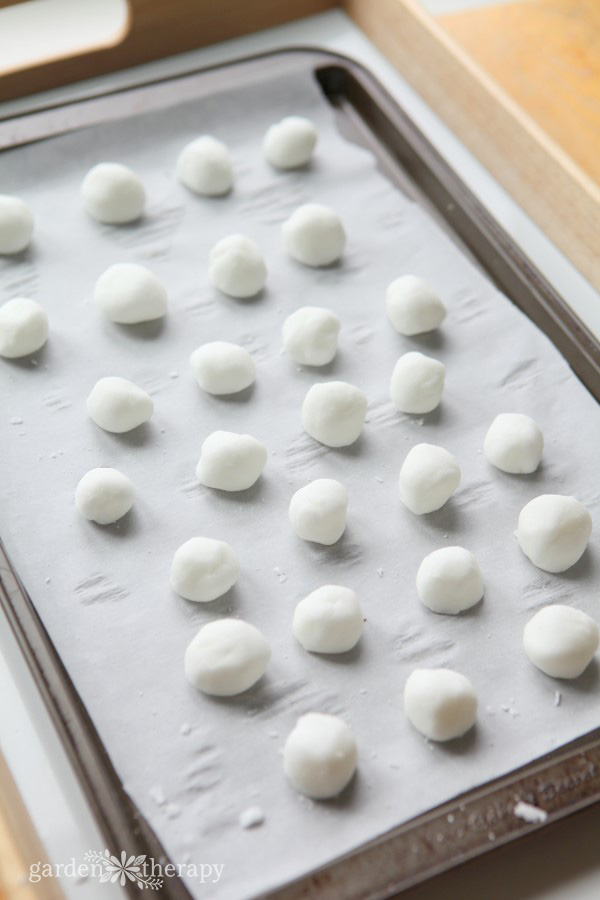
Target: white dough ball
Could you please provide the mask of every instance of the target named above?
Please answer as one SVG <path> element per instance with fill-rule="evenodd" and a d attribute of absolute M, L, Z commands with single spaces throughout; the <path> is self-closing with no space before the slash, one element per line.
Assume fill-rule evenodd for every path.
<path fill-rule="evenodd" d="M 108 319 L 119 324 L 134 324 L 155 320 L 164 316 L 167 310 L 167 294 L 166 289 L 154 273 L 145 267 L 137 264 L 114 264 L 103 273 L 96 283 L 94 296 L 96 304 Z"/>
<path fill-rule="evenodd" d="M 19 253 L 25 249 L 30 243 L 34 228 L 34 221 L 32 213 L 24 202 L 16 197 L 0 194 L 0 255 L 11 255 Z"/>
<path fill-rule="evenodd" d="M 99 467 L 89 471 L 82 477 L 77 486 L 75 496 L 76 508 L 83 517 L 102 525 L 112 524 L 122 518 L 133 506 L 135 495 L 135 489 L 129 478 L 116 469 L 108 467 Z"/>
<path fill-rule="evenodd" d="M 462 736 L 475 724 L 477 709 L 477 696 L 472 684 L 465 676 L 452 670 L 442 668 L 438 669 L 417 669 L 412 672 L 406 683 L 404 693 L 404 707 L 406 716 L 414 727 L 425 736 L 431 740 L 443 742 Z"/>
<path fill-rule="evenodd" d="M 556 604 L 540 609 L 525 626 L 523 638 L 525 652 L 533 664 L 547 675 L 558 678 L 571 679 L 579 677 L 590 663 L 599 645 L 600 637 L 598 626 L 590 616 L 576 609 L 564 605 Z"/>
<path fill-rule="evenodd" d="M 271 657 L 271 649 L 264 635 L 254 626 L 242 620 L 226 618 L 210 622 L 202 627 L 186 649 L 184 660 L 184 668 L 187 679 L 196 689 L 215 696 L 232 696 L 242 693 L 254 685 L 265 673 Z"/>
<path fill-rule="evenodd" d="M 400 412 L 414 414 L 425 414 L 431 412 L 439 405 L 444 390 L 445 368 L 443 363 L 414 350 L 405 354 L 399 358 L 393 371 L 390 388 L 390 395 L 393 403 Z"/>
<path fill-rule="evenodd" d="M 460 467 L 455 457 L 448 451 L 441 447 L 425 443 L 421 443 L 412 448 L 408 454 L 400 470 L 399 482 L 401 499 L 405 506 L 414 513 L 420 515 L 439 510 L 447 501 L 459 485 L 461 477 Z"/>
<path fill-rule="evenodd" d="M 455 615 L 477 604 L 483 596 L 483 580 L 480 568 L 474 555 L 463 547 L 453 546 L 439 549 L 426 556 L 419 567 L 416 580 L 417 591 L 419 598 L 424 605 L 434 612 Z"/>
<path fill-rule="evenodd" d="M 332 479 L 316 479 L 297 491 L 292 497 L 289 508 L 289 520 L 294 530 L 302 539 L 326 545 L 332 545 L 341 537 L 345 529 L 349 499 L 347 490 L 341 483 Z"/>
<path fill-rule="evenodd" d="M 221 142 L 213 137 L 205 135 L 198 138 L 186 145 L 180 154 L 177 163 L 177 174 L 181 182 L 192 191 L 198 194 L 208 196 L 217 196 L 225 194 L 231 190 L 233 183 L 233 168 L 228 148 Z"/>
<path fill-rule="evenodd" d="M 11 359 L 26 356 L 37 351 L 46 343 L 48 336 L 48 317 L 44 309 L 36 302 L 30 299 L 20 297 L 9 301 L 0 307 L 0 356 Z"/>
<path fill-rule="evenodd" d="M 82 183 L 81 189 L 84 206 L 89 215 L 104 224 L 126 224 L 138 219 L 143 215 L 146 199 L 145 190 L 141 181 L 133 171 L 122 164 L 107 162 L 94 166 L 87 174 Z"/>
<path fill-rule="evenodd" d="M 355 592 L 350 589 L 336 585 L 325 585 L 315 590 L 297 604 L 293 620 L 293 631 L 296 638 L 306 651 L 335 654 L 346 652 L 354 647 L 360 638 L 363 630 L 363 614 Z"/>
<path fill-rule="evenodd" d="M 317 129 L 309 119 L 298 116 L 290 116 L 269 127 L 264 138 L 263 149 L 265 157 L 270 164 L 279 169 L 294 169 L 305 165 L 309 162 L 316 144 L 318 136 Z"/>
<path fill-rule="evenodd" d="M 148 421 L 153 413 L 154 405 L 150 396 L 143 390 L 133 383 L 121 377 L 109 376 L 98 380 L 88 397 L 86 403 L 88 413 L 91 419 L 99 426 L 105 430 L 114 433 L 122 433 L 127 432 Z"/>
<path fill-rule="evenodd" d="M 542 455 L 544 442 L 542 433 L 534 421 L 527 415 L 515 413 L 497 415 L 486 433 L 483 447 L 486 458 L 499 469 L 510 474 L 526 474 L 533 473 L 539 466 Z"/>
<path fill-rule="evenodd" d="M 267 274 L 266 263 L 258 245 L 252 240 L 240 234 L 233 234 L 219 241 L 211 250 L 209 275 L 212 284 L 226 295 L 239 299 L 252 297 L 262 290 L 266 282 Z"/>
<path fill-rule="evenodd" d="M 216 395 L 225 395 L 239 392 L 247 388 L 254 382 L 256 374 L 256 367 L 252 356 L 244 349 L 237 345 L 222 341 L 217 341 L 205 344 L 192 353 L 190 360 L 192 370 L 199 384 L 206 392 Z"/>
<path fill-rule="evenodd" d="M 361 390 L 345 382 L 336 381 L 315 384 L 310 388 L 305 397 L 302 408 L 302 421 L 305 432 L 321 443 L 331 447 L 347 446 L 355 442 L 361 434 L 367 411 L 367 397 Z"/>
<path fill-rule="evenodd" d="M 356 742 L 350 728 L 339 717 L 318 713 L 307 713 L 299 718 L 294 729 L 287 738 L 284 749 L 284 773 L 294 788 L 314 799 L 324 799 L 337 796 L 348 784 L 356 771 L 358 756 Z"/>
<path fill-rule="evenodd" d="M 523 507 L 518 518 L 517 536 L 520 547 L 526 556 L 539 568 L 551 573 L 563 572 L 575 564 L 584 553 L 592 530 L 592 518 L 585 506 L 574 497 L 550 494 L 537 497 Z"/>
<path fill-rule="evenodd" d="M 196 476 L 199 482 L 205 486 L 227 491 L 243 491 L 253 486 L 262 473 L 268 457 L 267 449 L 262 443 L 250 435 L 221 431 L 215 431 L 205 439 L 202 445 L 200 458 L 196 470 Z"/>
<path fill-rule="evenodd" d="M 286 318 L 283 327 L 283 342 L 285 350 L 294 361 L 302 365 L 315 366 L 322 366 L 331 362 L 336 355 L 338 337 L 341 326 L 341 321 L 334 313 L 329 310 L 317 307 L 306 306 L 299 309 Z"/>
<path fill-rule="evenodd" d="M 179 547 L 174 556 L 171 569 L 171 586 L 176 593 L 188 600 L 196 602 L 211 602 L 226 593 L 236 582 L 240 573 L 240 565 L 231 547 L 224 541 L 201 537 L 194 537 Z"/>
<path fill-rule="evenodd" d="M 386 305 L 388 317 L 396 330 L 402 335 L 411 336 L 431 331 L 439 327 L 446 317 L 446 307 L 441 299 L 423 279 L 412 275 L 406 275 L 395 280 L 388 286 L 386 294 Z"/>
<path fill-rule="evenodd" d="M 323 205 L 310 203 L 300 206 L 282 226 L 283 243 L 286 251 L 293 258 L 306 266 L 321 267 L 331 265 L 341 257 L 346 243 L 346 234 L 340 218 L 333 210 Z"/>

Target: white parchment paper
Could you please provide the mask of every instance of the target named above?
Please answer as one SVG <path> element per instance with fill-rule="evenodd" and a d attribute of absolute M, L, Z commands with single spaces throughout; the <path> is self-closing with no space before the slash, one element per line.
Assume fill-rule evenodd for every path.
<path fill-rule="evenodd" d="M 0 300 L 23 294 L 39 300 L 50 313 L 51 339 L 33 361 L 1 362 L 0 533 L 128 791 L 176 863 L 225 865 L 218 883 L 187 882 L 196 897 L 241 898 L 278 886 L 453 796 L 520 765 L 598 725 L 598 668 L 594 663 L 578 681 L 557 683 L 533 668 L 521 649 L 522 628 L 537 608 L 559 600 L 598 617 L 598 538 L 575 568 L 561 576 L 545 575 L 522 556 L 513 534 L 521 505 L 542 492 L 573 493 L 598 516 L 600 423 L 597 406 L 544 336 L 471 265 L 420 209 L 402 196 L 378 173 L 372 156 L 338 136 L 331 111 L 310 78 L 293 75 L 259 90 L 252 86 L 165 109 L 1 154 L 1 190 L 22 196 L 36 213 L 35 244 L 21 259 L 0 261 Z M 183 651 L 201 624 L 224 615 L 240 616 L 262 628 L 274 647 L 272 665 L 259 686 L 239 698 L 218 701 L 194 692 L 183 677 Z M 338 801 L 316 804 L 297 795 L 282 777 L 281 748 L 298 715 L 314 709 L 340 715 L 353 727 L 360 749 L 359 776 Z M 404 719 L 401 697 L 404 681 L 415 666 L 451 666 L 471 677 L 481 699 L 478 725 L 465 739 L 446 746 L 430 746 Z M 368 622 L 357 650 L 338 658 L 308 655 L 294 641 L 290 624 L 296 601 L 320 584 L 334 582 L 356 589 Z M 120 327 L 103 320 L 91 299 L 95 280 L 110 263 L 130 260 L 149 265 L 169 287 L 170 312 L 163 326 Z M 477 608 L 456 618 L 432 615 L 415 598 L 415 571 L 426 552 L 455 543 L 474 551 L 485 576 L 485 598 Z M 172 595 L 168 573 L 175 548 L 195 534 L 228 540 L 241 560 L 242 573 L 236 588 L 211 605 L 195 605 Z M 329 450 L 302 434 L 299 408 L 312 382 L 335 378 L 355 383 L 370 397 L 369 420 L 359 441 L 347 450 Z M 215 428 L 251 433 L 271 451 L 265 474 L 251 491 L 233 496 L 201 488 L 193 476 L 202 440 Z M 82 212 L 78 186 L 89 166 L 105 159 L 121 160 L 141 174 L 149 195 L 148 214 L 140 224 L 122 228 L 99 227 Z M 461 488 L 441 512 L 418 518 L 401 506 L 397 489 L 399 466 L 411 446 L 420 441 L 439 443 L 457 455 L 464 473 Z M 321 272 L 303 268 L 283 255 L 279 226 L 298 204 L 312 200 L 332 205 L 345 221 L 350 240 L 342 265 Z M 336 477 L 348 486 L 351 498 L 347 533 L 334 548 L 312 546 L 293 536 L 286 513 L 291 493 L 315 477 Z M 256 301 L 239 302 L 220 296 L 208 283 L 207 256 L 215 241 L 233 231 L 250 235 L 263 247 L 269 266 L 268 288 Z M 533 414 L 547 436 L 543 467 L 531 477 L 508 476 L 488 466 L 480 448 L 491 418 L 505 410 Z M 334 308 L 343 321 L 339 356 L 325 370 L 299 370 L 280 350 L 284 316 L 306 303 Z M 409 271 L 427 277 L 447 301 L 450 315 L 440 332 L 421 339 L 402 339 L 385 319 L 384 292 L 391 279 Z M 236 184 L 230 197 L 212 200 L 194 197 L 174 180 L 174 161 L 185 142 L 206 131 L 228 142 L 235 158 Z M 259 372 L 254 388 L 235 398 L 213 398 L 201 392 L 189 372 L 189 354 L 200 344 L 217 338 L 239 342 L 254 354 Z M 447 365 L 447 388 L 440 410 L 422 418 L 401 416 L 388 401 L 389 378 L 397 357 L 411 348 L 429 352 Z M 150 392 L 156 403 L 152 422 L 128 435 L 108 435 L 86 418 L 85 398 L 99 376 L 124 375 Z M 79 477 L 98 464 L 116 466 L 133 479 L 139 493 L 134 511 L 116 527 L 101 528 L 79 518 L 72 499 Z M 316 160 L 307 171 L 277 174 L 262 160 L 261 139 L 268 124 L 291 112 L 310 116 L 321 130 Z M 265 811 L 263 826 L 243 831 L 237 816 L 253 804 Z"/>

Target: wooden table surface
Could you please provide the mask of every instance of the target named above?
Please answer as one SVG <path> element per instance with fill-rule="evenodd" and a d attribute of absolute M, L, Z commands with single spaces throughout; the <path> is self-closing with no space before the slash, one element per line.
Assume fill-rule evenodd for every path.
<path fill-rule="evenodd" d="M 570 156 L 584 171 L 600 184 L 600 0 L 529 0 L 466 10 L 437 17 L 444 28 Z"/>
<path fill-rule="evenodd" d="M 0 900 L 60 900 L 64 897 L 57 880 L 44 878 L 43 882 L 33 883 L 29 881 L 30 865 L 34 862 L 47 863 L 47 854 L 38 837 L 28 812 L 22 800 L 3 756 L 0 751 Z"/>

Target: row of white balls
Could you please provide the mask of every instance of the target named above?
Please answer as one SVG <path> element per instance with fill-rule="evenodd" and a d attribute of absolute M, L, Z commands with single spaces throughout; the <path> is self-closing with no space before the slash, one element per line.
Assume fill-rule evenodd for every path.
<path fill-rule="evenodd" d="M 306 433 L 329 447 L 343 447 L 354 443 L 362 432 L 369 402 L 363 391 L 345 382 L 333 381 L 314 384 L 305 397 L 302 408 L 302 419 Z M 524 414 L 499 414 L 486 435 L 484 450 L 487 457 L 496 467 L 513 474 L 530 473 L 536 470 L 541 460 L 544 436 L 534 421 Z M 216 341 L 201 346 L 191 355 L 190 364 L 199 385 L 209 394 L 224 395 L 240 392 L 250 386 L 256 379 L 256 367 L 252 356 L 243 348 L 230 342 Z M 153 406 L 147 394 L 126 379 L 110 377 L 99 380 L 88 406 L 91 416 L 106 430 L 120 432 L 133 429 L 152 416 Z M 400 412 L 421 413 L 431 406 L 433 392 L 437 399 L 443 389 L 445 370 L 443 364 L 413 350 L 401 356 L 395 365 L 390 384 L 390 397 Z M 283 345 L 296 361 L 314 358 L 318 354 L 329 357 L 335 353 L 340 324 L 338 318 L 326 310 L 304 307 L 289 316 L 283 324 Z M 106 411 L 100 420 L 95 412 L 101 398 Z M 122 409 L 129 411 L 127 416 L 116 415 Z M 431 377 L 430 364 L 435 367 L 435 378 Z M 2 329 L 0 308 L 0 335 Z"/>
<path fill-rule="evenodd" d="M 219 619 L 202 626 L 186 650 L 184 664 L 187 679 L 196 689 L 213 696 L 233 696 L 244 692 L 257 683 L 267 670 L 271 657 L 271 648 L 263 634 L 254 626 L 239 619 Z M 581 611 L 559 603 L 541 608 L 527 623 L 523 632 L 523 644 L 526 655 L 535 666 L 546 675 L 564 680 L 574 680 L 583 673 L 592 660 L 600 642 L 600 632 L 594 620 Z M 305 650 L 313 653 L 338 654 L 346 652 L 357 644 L 363 632 L 363 616 L 355 593 L 351 589 L 337 585 L 323 585 L 297 603 L 293 619 L 293 634 Z M 434 740 L 445 741 L 462 735 L 474 722 L 474 717 L 466 727 L 457 728 L 455 722 L 447 721 L 445 734 L 438 722 L 437 728 L 418 725 L 419 730 Z"/>
<path fill-rule="evenodd" d="M 576 498 L 560 495 L 543 495 L 526 504 L 519 517 L 518 538 L 523 551 L 539 567 L 550 572 L 561 572 L 575 564 L 584 552 L 591 533 L 592 523 L 588 510 Z M 307 434 L 327 446 L 338 447 L 352 443 L 360 435 L 366 414 L 367 397 L 358 389 L 341 381 L 312 384 L 305 397 L 302 407 L 302 423 Z M 443 447 L 421 442 L 410 450 L 401 467 L 399 478 L 400 497 L 405 506 L 417 515 L 424 515 L 440 509 L 458 488 L 461 480 L 460 466 L 455 456 Z M 247 490 L 259 479 L 268 457 L 266 446 L 252 436 L 218 431 L 206 437 L 197 469 L 198 480 L 206 486 L 229 491 Z M 540 462 L 543 440 L 540 430 L 529 417 L 519 414 L 499 414 L 487 431 L 484 442 L 484 453 L 495 466 L 509 473 L 532 472 Z M 122 378 L 112 376 L 99 379 L 87 399 L 88 412 L 93 421 L 105 430 L 120 433 L 137 427 L 152 416 L 154 405 L 150 396 L 138 386 Z M 346 488 L 331 479 L 320 479 L 300 490 L 302 509 L 319 511 L 306 523 L 296 514 L 296 527 L 301 536 L 327 544 L 335 543 L 344 531 L 348 500 Z M 207 344 L 192 355 L 192 364 L 201 384 L 205 387 L 214 377 L 221 385 L 224 373 L 219 365 L 221 344 Z M 254 370 L 250 355 L 238 346 L 240 368 L 253 378 Z M 125 513 L 116 505 L 115 516 L 114 521 Z M 292 509 L 300 509 L 299 500 L 292 503 Z M 97 479 L 100 499 L 102 495 L 102 483 Z"/>
<path fill-rule="evenodd" d="M 121 263 L 110 266 L 97 280 L 94 291 L 95 304 L 107 318 L 114 322 L 127 325 L 153 321 L 164 316 L 167 311 L 168 301 L 166 288 L 151 270 L 137 264 Z M 317 367 L 329 364 L 337 353 L 341 321 L 330 309 L 305 305 L 286 318 L 282 332 L 284 348 L 298 364 Z M 440 402 L 444 386 L 445 368 L 442 363 L 417 353 L 405 355 L 404 361 L 392 377 L 392 396 L 401 412 L 429 413 Z M 0 357 L 17 358 L 40 350 L 48 338 L 48 315 L 41 305 L 28 298 L 15 298 L 0 307 Z M 409 313 L 415 285 L 419 286 L 422 296 L 436 296 L 422 279 L 408 275 L 396 279 L 388 289 L 387 298 L 393 291 L 395 312 L 401 311 L 404 318 L 401 326 L 397 314 L 389 314 L 393 324 L 403 334 L 411 334 L 409 320 L 415 328 L 415 316 Z M 215 393 L 234 393 L 248 386 L 229 377 L 223 386 L 207 389 Z M 220 365 L 224 369 L 237 368 L 239 353 L 228 360 L 231 345 L 222 344 Z"/>
<path fill-rule="evenodd" d="M 131 169 L 119 163 L 105 162 L 95 166 L 87 173 L 81 188 L 83 203 L 88 213 L 102 223 L 118 225 L 136 221 L 143 214 L 146 202 L 146 192 L 140 179 Z M 182 183 L 195 193 L 208 196 L 216 196 L 228 193 L 233 186 L 234 176 L 232 161 L 227 147 L 215 138 L 205 135 L 189 143 L 182 151 L 177 162 L 177 174 Z M 279 169 L 290 169 L 302 167 L 310 161 L 318 136 L 314 123 L 304 117 L 290 116 L 271 126 L 266 133 L 263 144 L 264 155 L 270 164 Z M 19 198 L 8 195 L 0 195 L 0 255 L 12 255 L 22 252 L 30 243 L 34 229 L 34 218 L 28 206 Z"/>
<path fill-rule="evenodd" d="M 463 547 L 453 546 L 434 550 L 422 560 L 416 575 L 416 593 L 423 605 L 435 613 L 456 615 L 476 605 L 482 599 L 484 591 L 483 577 L 475 556 Z M 196 537 L 185 542 L 175 553 L 171 568 L 170 583 L 175 593 L 192 602 L 212 602 L 227 592 L 239 580 L 240 564 L 232 548 L 226 542 L 204 537 Z M 362 614 L 355 595 L 343 588 L 329 587 L 313 593 L 299 608 L 303 628 L 307 622 L 307 609 L 316 623 L 322 618 L 320 633 L 305 629 L 296 635 L 305 648 L 317 652 L 339 653 L 352 649 L 362 634 Z M 310 484 L 295 493 L 290 504 L 289 517 L 296 533 L 305 540 L 316 540 L 315 531 L 322 526 L 321 510 L 307 500 L 307 494 L 318 499 L 320 487 L 339 489 L 342 508 L 340 518 L 344 518 L 347 505 L 347 492 L 338 482 L 321 480 Z M 312 538 L 305 537 L 309 522 L 313 527 Z"/>
<path fill-rule="evenodd" d="M 519 514 L 516 536 L 523 552 L 539 568 L 554 573 L 564 571 L 576 563 L 584 552 L 592 530 L 591 516 L 586 507 L 573 497 L 558 495 L 540 495 L 527 503 Z M 419 570 L 417 581 L 418 594 L 425 605 L 436 612 L 456 614 L 476 604 L 483 596 L 483 580 L 474 555 L 462 548 L 452 547 L 436 551 L 425 558 Z M 258 479 L 267 460 L 267 449 L 251 436 L 215 431 L 204 442 L 196 471 L 200 483 L 212 488 L 241 491 Z M 239 574 L 239 564 L 229 545 L 207 539 L 193 539 L 180 554 L 186 564 L 174 564 L 171 581 L 174 589 L 188 600 L 208 603 L 220 596 L 234 584 Z M 316 479 L 296 491 L 289 504 L 289 520 L 296 534 L 304 540 L 330 546 L 338 541 L 346 530 L 349 495 L 344 485 L 333 479 Z M 114 468 L 104 467 L 91 470 L 79 481 L 75 496 L 76 506 L 81 515 L 102 525 L 113 523 L 129 512 L 134 503 L 135 489 L 129 478 Z M 401 498 L 406 466 L 415 453 L 428 453 L 444 449 L 421 443 L 409 452 L 400 472 Z M 179 569 L 187 574 L 184 581 L 178 580 Z M 431 491 L 431 481 L 423 486 L 423 491 Z"/>
<path fill-rule="evenodd" d="M 140 179 L 130 168 L 118 163 L 100 163 L 92 168 L 85 177 L 81 189 L 84 206 L 92 217 L 105 224 L 119 225 L 134 222 L 143 214 L 146 201 L 146 192 Z M 185 146 L 177 159 L 176 170 L 178 178 L 185 186 L 196 194 L 213 197 L 222 196 L 230 192 L 234 183 L 234 167 L 228 148 L 224 143 L 209 135 L 203 135 Z M 269 128 L 263 142 L 264 155 L 268 162 L 276 168 L 286 170 L 303 167 L 310 161 L 318 138 L 317 131 L 312 122 L 302 117 L 290 116 Z"/>
<path fill-rule="evenodd" d="M 185 676 L 195 688 L 211 695 L 230 696 L 243 692 L 257 683 L 267 670 L 271 656 L 271 648 L 265 637 L 255 626 L 238 619 L 220 619 L 204 625 L 187 648 L 184 659 Z M 337 796 L 349 784 L 358 766 L 358 748 L 352 731 L 341 718 L 312 712 L 301 717 L 285 742 L 283 761 L 285 775 L 295 788 L 316 800 Z M 407 679 L 404 689 L 404 711 L 412 726 L 431 741 L 445 742 L 460 737 L 472 728 L 476 721 L 478 704 L 476 691 L 468 677 L 452 669 L 415 669 Z M 578 677 L 590 663 L 600 643 L 599 629 L 590 617 L 578 610 L 558 604 L 541 609 L 526 625 L 523 636 L 524 649 L 531 662 L 543 672 L 553 677 L 571 679 Z M 307 649 L 319 652 L 338 652 L 357 642 L 362 630 L 362 616 L 354 591 L 327 584 L 298 603 L 294 617 L 294 634 Z"/>
<path fill-rule="evenodd" d="M 99 307 L 110 320 L 122 324 L 134 324 L 156 320 L 167 313 L 167 291 L 155 274 L 145 267 L 135 264 L 123 263 L 110 266 L 96 282 L 95 299 Z M 254 296 L 264 287 L 267 275 L 266 265 L 257 243 L 242 235 L 230 235 L 217 243 L 210 252 L 210 278 L 213 285 L 227 295 L 239 298 Z M 48 315 L 42 306 L 29 298 L 17 297 L 0 306 L 0 355 L 9 358 L 23 357 L 39 350 L 48 340 Z M 291 255 L 308 265 L 322 265 L 328 246 L 325 236 L 337 222 L 341 231 L 337 245 L 340 252 L 346 238 L 336 213 L 312 203 L 296 210 L 284 225 L 286 246 Z"/>
<path fill-rule="evenodd" d="M 313 385 L 303 404 L 303 421 L 306 431 L 317 440 L 331 447 L 347 446 L 359 438 L 366 417 L 367 397 L 357 388 L 342 381 Z M 166 310 L 166 291 L 155 275 L 142 266 L 119 264 L 109 268 L 98 280 L 95 291 L 96 302 L 109 318 L 125 324 L 163 316 Z M 497 417 L 487 435 L 484 447 L 488 459 L 499 468 L 512 473 L 531 473 L 539 466 L 544 438 L 535 423 L 526 415 L 504 414 Z M 286 318 L 283 327 L 283 345 L 294 361 L 311 366 L 325 365 L 335 357 L 341 322 L 331 310 L 303 306 Z M 404 354 L 396 363 L 390 383 L 390 397 L 399 411 L 411 414 L 425 414 L 436 408 L 444 391 L 445 367 L 441 362 L 415 351 Z M 200 348 L 191 356 L 192 368 L 200 385 L 209 392 L 220 395 L 241 391 L 254 382 L 256 370 L 249 352 L 234 344 L 217 340 Z M 40 305 L 26 298 L 18 298 L 0 307 L 0 354 L 12 358 L 30 354 L 44 344 L 48 335 L 48 317 Z M 100 411 L 96 422 L 108 430 L 119 431 L 130 430 L 150 418 L 153 403 L 143 391 L 123 379 L 102 379 L 92 396 L 91 404 L 126 409 L 130 415 L 116 416 L 114 422 Z M 414 328 L 433 325 L 426 315 L 431 303 L 443 305 L 425 282 L 412 276 L 402 276 L 388 288 L 388 314 L 403 333 L 414 333 Z"/>

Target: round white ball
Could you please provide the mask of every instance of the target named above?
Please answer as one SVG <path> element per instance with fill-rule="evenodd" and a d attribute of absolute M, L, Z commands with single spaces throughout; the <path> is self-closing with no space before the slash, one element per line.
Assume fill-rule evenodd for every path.
<path fill-rule="evenodd" d="M 265 637 L 255 626 L 238 619 L 221 619 L 208 623 L 202 627 L 186 649 L 184 660 L 184 671 L 189 682 L 198 690 L 214 696 L 234 696 L 247 690 L 255 684 L 266 672 L 271 656 L 271 649 Z"/>
<path fill-rule="evenodd" d="M 336 356 L 338 337 L 341 326 L 341 321 L 334 313 L 329 310 L 317 307 L 306 306 L 299 309 L 286 318 L 282 331 L 284 348 L 290 357 L 296 362 L 302 365 L 315 366 L 327 365 Z"/>
<path fill-rule="evenodd" d="M 252 240 L 240 234 L 233 234 L 219 241 L 211 250 L 209 274 L 211 283 L 224 294 L 239 299 L 253 297 L 262 290 L 266 282 L 267 274 L 266 263 L 258 245 Z"/>
<path fill-rule="evenodd" d="M 194 537 L 179 547 L 174 556 L 171 568 L 171 586 L 176 593 L 188 600 L 196 602 L 211 602 L 226 593 L 236 582 L 240 573 L 240 565 L 232 549 L 226 542 L 204 537 Z"/>
<path fill-rule="evenodd" d="M 476 605 L 483 596 L 483 580 L 480 568 L 474 555 L 463 547 L 453 546 L 439 549 L 426 556 L 419 567 L 416 580 L 417 593 L 422 603 L 433 612 L 455 615 Z"/>
<path fill-rule="evenodd" d="M 477 711 L 477 696 L 472 684 L 465 676 L 452 670 L 441 668 L 439 669 L 417 669 L 412 672 L 406 683 L 404 693 L 404 708 L 407 718 L 416 729 L 431 740 L 442 742 L 463 736 L 475 723 Z"/>
<path fill-rule="evenodd" d="M 541 460 L 544 442 L 542 432 L 533 420 L 528 415 L 512 413 L 497 415 L 486 433 L 483 447 L 486 458 L 499 469 L 510 474 L 531 474 L 538 468 Z"/>
<path fill-rule="evenodd" d="M 296 534 L 305 540 L 326 545 L 333 545 L 344 534 L 349 499 L 347 490 L 341 483 L 332 479 L 316 479 L 297 491 L 292 497 L 289 508 L 289 520 Z"/>
<path fill-rule="evenodd" d="M 600 639 L 598 626 L 590 616 L 576 609 L 564 605 L 556 604 L 540 609 L 525 626 L 523 638 L 525 652 L 532 663 L 544 673 L 553 677 L 565 679 L 573 679 L 579 677 L 590 663 L 598 647 Z"/>
<path fill-rule="evenodd" d="M 112 524 L 120 519 L 129 512 L 133 505 L 135 497 L 135 489 L 130 479 L 118 470 L 108 467 L 99 467 L 89 471 L 82 477 L 77 486 L 75 496 L 76 508 L 84 518 L 102 525 Z"/>
<path fill-rule="evenodd" d="M 145 267 L 137 264 L 113 264 L 101 275 L 95 286 L 94 299 L 99 308 L 108 319 L 118 324 L 134 324 L 155 320 L 164 316 L 167 310 L 167 294 L 166 289 L 154 273 Z"/>
<path fill-rule="evenodd" d="M 318 800 L 337 796 L 348 784 L 356 771 L 358 756 L 356 742 L 350 729 L 339 717 L 318 713 L 308 713 L 299 718 L 294 729 L 287 738 L 284 749 L 284 773 L 294 788 L 308 796 Z"/>
<path fill-rule="evenodd" d="M 444 320 L 446 315 L 446 308 L 442 300 L 423 279 L 412 275 L 406 275 L 395 280 L 388 286 L 386 294 L 386 307 L 388 316 L 395 329 L 402 335 L 410 336 L 428 332 L 438 328 Z"/>
<path fill-rule="evenodd" d="M 30 243 L 34 228 L 34 221 L 32 213 L 24 202 L 16 197 L 0 194 L 0 255 L 12 255 L 22 252 Z"/>
<path fill-rule="evenodd" d="M 425 414 L 430 412 L 438 406 L 441 400 L 444 388 L 445 374 L 445 366 L 439 361 L 416 351 L 412 351 L 405 354 L 398 359 L 393 372 L 390 387 L 390 395 L 393 403 L 400 412 L 414 414 Z"/>
<path fill-rule="evenodd" d="M 228 491 L 243 491 L 253 486 L 262 473 L 268 457 L 267 449 L 262 443 L 250 435 L 221 431 L 216 431 L 207 437 L 202 445 L 200 458 L 196 470 L 196 476 L 199 482 L 208 487 Z"/>
<path fill-rule="evenodd" d="M 341 257 L 346 243 L 346 234 L 340 218 L 335 211 L 323 205 L 310 203 L 300 206 L 282 226 L 282 231 L 284 248 L 291 257 L 304 265 L 314 267 L 322 267 L 331 265 Z"/>
<path fill-rule="evenodd" d="M 81 190 L 84 206 L 89 215 L 103 224 L 126 224 L 138 219 L 143 215 L 146 199 L 145 190 L 141 181 L 133 171 L 122 164 L 107 162 L 94 166 L 87 174 L 82 183 Z"/>
<path fill-rule="evenodd" d="M 447 501 L 459 485 L 461 477 L 460 467 L 456 459 L 450 452 L 439 446 L 423 443 L 411 448 L 400 470 L 399 482 L 401 499 L 405 506 L 414 513 L 420 515 L 439 510 Z"/>
<path fill-rule="evenodd" d="M 89 416 L 97 425 L 107 431 L 114 433 L 122 433 L 127 432 L 148 421 L 152 416 L 154 405 L 150 396 L 143 390 L 133 383 L 121 377 L 109 376 L 97 381 L 87 399 L 86 404 Z"/>
<path fill-rule="evenodd" d="M 336 585 L 325 585 L 315 590 L 297 604 L 293 620 L 293 634 L 306 651 L 335 654 L 346 652 L 354 647 L 362 635 L 364 619 L 356 594 L 350 589 Z"/>
<path fill-rule="evenodd" d="M 551 573 L 563 572 L 575 564 L 584 553 L 592 531 L 592 518 L 585 506 L 574 497 L 550 494 L 537 497 L 523 507 L 519 516 L 517 530 L 517 538 L 522 551 L 538 568 Z"/>
<path fill-rule="evenodd" d="M 225 144 L 213 137 L 205 135 L 198 138 L 186 145 L 180 154 L 177 163 L 177 174 L 179 179 L 184 185 L 197 194 L 208 196 L 217 196 L 226 194 L 231 190 L 233 183 L 233 169 L 229 151 Z"/>
<path fill-rule="evenodd" d="M 0 356 L 10 359 L 24 357 L 39 350 L 46 343 L 48 336 L 48 317 L 45 310 L 36 302 L 30 299 L 19 297 L 9 301 L 0 307 Z"/>
<path fill-rule="evenodd" d="M 264 138 L 263 149 L 265 157 L 270 164 L 279 169 L 292 169 L 301 167 L 307 164 L 310 160 L 318 138 L 317 129 L 309 119 L 298 116 L 290 116 L 269 127 Z"/>
<path fill-rule="evenodd" d="M 310 388 L 305 397 L 302 408 L 302 421 L 305 432 L 321 443 L 331 447 L 340 447 L 347 446 L 355 442 L 361 434 L 367 411 L 367 397 L 361 390 L 345 382 L 337 381 L 315 384 Z"/>
<path fill-rule="evenodd" d="M 253 358 L 246 350 L 239 346 L 228 342 L 218 341 L 205 344 L 192 353 L 190 360 L 192 370 L 199 384 L 206 392 L 216 395 L 226 395 L 240 392 L 253 384 L 256 376 L 256 368 Z"/>

